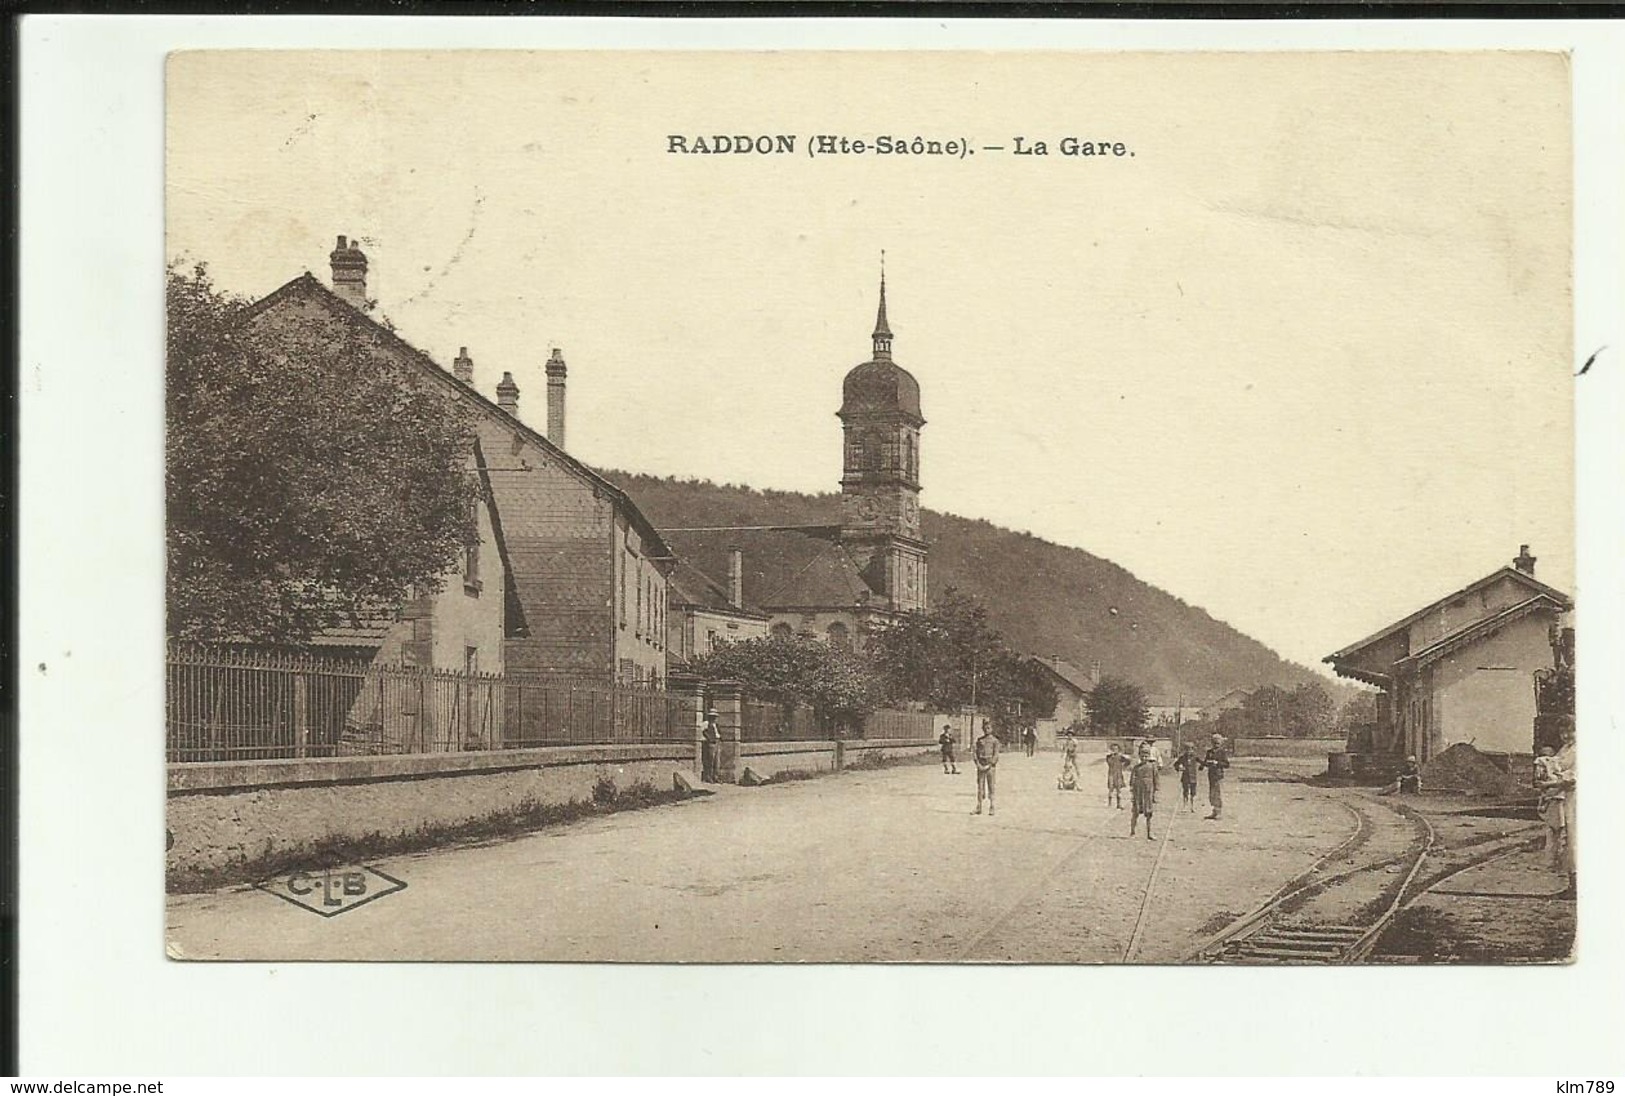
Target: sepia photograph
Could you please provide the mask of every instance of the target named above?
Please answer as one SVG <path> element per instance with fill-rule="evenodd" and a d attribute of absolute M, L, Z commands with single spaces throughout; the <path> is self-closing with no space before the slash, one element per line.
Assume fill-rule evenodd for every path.
<path fill-rule="evenodd" d="M 1577 963 L 1576 566 L 1571 72 L 1562 52 L 654 51 L 176 50 L 164 69 L 164 879 L 165 952 L 171 960 L 818 964 L 1500 965 Z"/>

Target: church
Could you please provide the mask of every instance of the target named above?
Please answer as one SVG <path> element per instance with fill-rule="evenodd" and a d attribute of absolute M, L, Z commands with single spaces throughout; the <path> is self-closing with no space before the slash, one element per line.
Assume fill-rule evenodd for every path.
<path fill-rule="evenodd" d="M 661 530 L 664 538 L 683 563 L 721 587 L 720 576 L 727 575 L 741 607 L 766 617 L 771 634 L 813 636 L 842 647 L 861 647 L 866 630 L 882 620 L 927 607 L 929 551 L 920 527 L 920 430 L 924 426 L 918 381 L 894 360 L 887 311 L 885 278 L 882 274 L 871 357 L 846 373 L 838 415 L 844 433 L 840 523 L 814 526 L 756 526 Z"/>

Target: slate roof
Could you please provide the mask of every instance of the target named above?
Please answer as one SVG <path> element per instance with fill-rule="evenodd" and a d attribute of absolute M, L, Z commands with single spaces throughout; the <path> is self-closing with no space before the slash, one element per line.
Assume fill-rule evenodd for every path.
<path fill-rule="evenodd" d="M 319 301 L 342 320 L 353 325 L 360 324 L 381 343 L 396 350 L 423 374 L 453 393 L 474 403 L 480 412 L 522 432 L 526 439 L 541 447 L 555 462 L 593 485 L 618 504 L 641 535 L 654 558 L 670 558 L 669 547 L 659 532 L 626 493 L 594 470 L 548 440 L 546 436 L 505 411 L 470 385 L 461 382 L 426 354 L 331 290 L 308 271 L 245 308 L 239 316 L 239 322 L 245 322 L 287 298 L 303 294 Z"/>
<path fill-rule="evenodd" d="M 1068 686 L 1081 694 L 1090 692 L 1095 687 L 1088 673 L 1062 659 L 1051 657 L 1033 656 L 1032 660 L 1042 666 Z"/>
<path fill-rule="evenodd" d="M 1476 592 L 1507 576 L 1526 586 L 1533 595 L 1545 595 L 1562 611 L 1570 611 L 1573 607 L 1571 599 L 1560 591 L 1509 565 L 1498 569 L 1485 577 L 1443 597 L 1367 637 L 1325 657 L 1323 661 L 1329 663 L 1340 662 L 1406 628 L 1440 608 L 1458 599 Z M 1481 622 L 1475 621 L 1463 625 L 1459 632 L 1468 629 Z M 1454 632 L 1439 642 L 1453 638 Z"/>
<path fill-rule="evenodd" d="M 866 582 L 852 558 L 840 544 L 838 526 L 785 526 L 781 527 L 726 528 L 666 531 L 667 542 L 690 569 L 704 575 L 727 574 L 729 547 L 738 546 L 743 552 L 744 601 L 747 605 L 767 609 L 850 607 L 876 599 L 883 607 L 886 599 Z"/>
<path fill-rule="evenodd" d="M 742 608 L 731 605 L 726 590 L 686 559 L 680 559 L 675 569 L 668 577 L 668 599 L 670 604 L 702 608 L 712 612 L 723 613 L 764 620 L 767 615 L 754 608 L 748 600 Z"/>

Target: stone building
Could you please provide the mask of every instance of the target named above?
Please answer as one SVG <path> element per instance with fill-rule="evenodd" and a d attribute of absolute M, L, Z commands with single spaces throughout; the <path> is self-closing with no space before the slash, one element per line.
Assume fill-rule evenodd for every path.
<path fill-rule="evenodd" d="M 668 658 L 682 660 L 707 653 L 725 643 L 766 636 L 769 632 L 769 615 L 745 603 L 743 593 L 743 550 L 735 546 L 729 548 L 728 586 L 724 589 L 685 561 L 680 563 L 668 581 Z"/>
<path fill-rule="evenodd" d="M 1380 688 L 1372 746 L 1376 752 L 1418 757 L 1423 763 L 1457 743 L 1468 742 L 1487 754 L 1527 755 L 1533 751 L 1537 674 L 1551 671 L 1554 663 L 1552 637 L 1574 605 L 1567 595 L 1535 579 L 1535 559 L 1524 545 L 1512 563 L 1325 658 L 1338 675 Z"/>
<path fill-rule="evenodd" d="M 557 674 L 604 682 L 657 683 L 666 673 L 667 577 L 676 562 L 662 537 L 625 493 L 563 450 L 566 365 L 557 349 L 546 364 L 549 435 L 531 428 L 519 416 L 519 389 L 511 373 L 504 373 L 494 402 L 473 388 L 473 361 L 462 347 L 450 372 L 371 317 L 366 294 L 367 257 L 341 237 L 331 257 L 332 290 L 307 272 L 250 306 L 243 320 L 250 330 L 304 339 L 358 339 L 417 381 L 432 386 L 472 413 L 471 463 L 485 488 L 480 550 L 471 553 L 440 594 L 400 609 L 400 620 L 385 623 L 389 636 L 411 634 L 402 656 L 435 667 L 526 674 Z M 372 643 L 371 635 L 328 636 L 331 645 Z M 396 650 L 386 636 L 376 649 L 389 656 Z"/>
<path fill-rule="evenodd" d="M 840 522 L 826 525 L 672 529 L 665 531 L 676 553 L 702 578 L 727 574 L 732 553 L 740 554 L 740 603 L 766 614 L 773 634 L 814 636 L 842 646 L 861 647 L 865 632 L 880 620 L 927 607 L 928 546 L 921 533 L 919 498 L 921 487 L 920 432 L 923 425 L 918 381 L 894 361 L 883 277 L 870 358 L 845 374 L 839 412 L 844 437 Z"/>

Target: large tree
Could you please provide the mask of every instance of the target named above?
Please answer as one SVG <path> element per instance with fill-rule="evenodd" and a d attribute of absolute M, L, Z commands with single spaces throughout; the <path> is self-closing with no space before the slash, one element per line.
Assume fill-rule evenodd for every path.
<path fill-rule="evenodd" d="M 869 634 L 866 651 L 883 680 L 887 696 L 894 701 L 921 701 L 940 711 L 950 711 L 971 705 L 991 716 L 996 728 L 1007 731 L 1053 713 L 1057 697 L 1044 675 L 1010 648 L 988 622 L 985 609 L 978 601 L 951 587 L 927 611 L 911 613 L 880 625 Z"/>
<path fill-rule="evenodd" d="M 1092 733 L 1130 736 L 1142 733 L 1148 721 L 1149 711 L 1144 692 L 1138 685 L 1110 675 L 1103 677 L 1084 697 Z"/>
<path fill-rule="evenodd" d="M 726 643 L 672 669 L 704 680 L 738 680 L 751 697 L 781 704 L 805 703 L 824 718 L 840 722 L 854 722 L 876 708 L 881 700 L 880 683 L 867 660 L 854 652 L 809 636 L 771 636 Z"/>
<path fill-rule="evenodd" d="M 474 512 L 479 487 L 468 469 L 472 422 L 446 396 L 407 376 L 382 351 L 378 337 L 357 326 L 341 335 L 289 325 L 249 328 L 239 322 L 245 302 L 216 290 L 203 266 L 167 271 L 166 518 L 168 626 L 171 636 L 301 644 L 318 631 L 392 608 L 414 593 L 433 591 L 477 537 Z"/>

